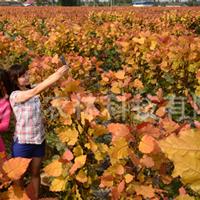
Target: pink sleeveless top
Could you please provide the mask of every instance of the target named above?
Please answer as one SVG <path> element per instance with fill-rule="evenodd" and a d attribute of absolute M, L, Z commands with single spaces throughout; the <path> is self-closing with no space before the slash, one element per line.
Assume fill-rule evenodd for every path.
<path fill-rule="evenodd" d="M 5 99 L 0 99 L 0 134 L 3 132 L 7 131 L 9 126 L 11 112 L 11 108 L 9 102 L 9 100 Z M 3 141 L 0 135 L 0 151 L 0 152 L 4 152 L 5 150 L 4 142 Z"/>

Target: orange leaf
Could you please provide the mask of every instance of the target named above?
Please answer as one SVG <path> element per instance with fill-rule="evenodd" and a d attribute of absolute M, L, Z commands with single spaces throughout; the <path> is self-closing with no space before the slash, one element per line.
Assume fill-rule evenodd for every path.
<path fill-rule="evenodd" d="M 58 160 L 53 160 L 51 163 L 44 168 L 44 171 L 47 175 L 57 177 L 61 175 L 63 170 L 62 165 L 62 163 Z"/>
<path fill-rule="evenodd" d="M 72 153 L 69 149 L 67 149 L 62 156 L 62 159 L 68 161 L 68 162 L 71 161 L 74 157 Z"/>
<path fill-rule="evenodd" d="M 128 151 L 129 155 L 129 156 L 131 160 L 134 165 L 139 165 L 140 161 L 139 160 L 135 154 L 134 152 L 129 149 Z"/>
<path fill-rule="evenodd" d="M 163 117 L 166 113 L 166 107 L 165 106 L 161 106 L 156 112 L 155 114 L 159 117 Z"/>
<path fill-rule="evenodd" d="M 101 185 L 100 183 L 99 187 L 112 187 L 113 185 L 113 176 L 111 175 L 103 175 L 101 178 Z"/>
<path fill-rule="evenodd" d="M 108 125 L 108 129 L 110 133 L 111 131 L 112 135 L 112 141 L 114 141 L 122 137 L 127 138 L 129 137 L 130 133 L 130 132 L 127 126 L 123 124 L 116 123 L 112 123 Z"/>
<path fill-rule="evenodd" d="M 144 165 L 145 167 L 149 168 L 154 166 L 154 162 L 152 158 L 145 155 L 144 155 L 142 159 L 141 158 L 140 163 Z"/>
<path fill-rule="evenodd" d="M 160 102 L 160 100 L 157 96 L 147 95 L 148 99 L 150 99 L 152 103 L 159 104 Z"/>
<path fill-rule="evenodd" d="M 86 155 L 82 155 L 75 158 L 75 163 L 74 163 L 69 171 L 70 175 L 73 175 L 77 169 L 78 169 L 84 166 L 86 161 Z"/>
<path fill-rule="evenodd" d="M 68 114 L 69 115 L 73 115 L 71 114 L 75 113 L 75 103 L 73 102 L 68 101 L 64 101 L 62 106 L 62 110 Z"/>
<path fill-rule="evenodd" d="M 52 58 L 52 61 L 50 62 L 57 64 L 61 61 L 60 60 L 57 54 Z"/>
<path fill-rule="evenodd" d="M 8 199 L 13 200 L 31 200 L 27 195 L 25 191 L 20 188 L 22 187 L 16 186 L 12 186 L 9 188 L 8 195 Z"/>
<path fill-rule="evenodd" d="M 155 151 L 156 150 L 158 146 L 154 138 L 150 136 L 146 135 L 144 135 L 139 145 L 139 150 L 143 153 L 151 153 Z"/>
<path fill-rule="evenodd" d="M 200 109 L 198 105 L 192 98 L 189 94 L 188 96 L 188 101 L 194 110 L 195 110 L 197 114 L 200 114 Z"/>
<path fill-rule="evenodd" d="M 5 161 L 3 165 L 3 169 L 9 178 L 14 179 L 12 180 L 17 180 L 21 178 L 21 177 L 25 172 L 26 171 L 28 166 L 31 161 L 31 159 L 23 158 L 12 158 L 7 161 Z"/>
<path fill-rule="evenodd" d="M 113 187 L 112 190 L 112 200 L 118 200 L 120 197 L 120 195 L 123 191 L 125 187 L 125 182 L 123 181 L 125 180 L 121 181 L 117 187 Z"/>
<path fill-rule="evenodd" d="M 155 190 L 151 187 L 153 186 L 134 186 L 135 190 L 137 194 L 137 195 L 141 195 L 145 198 L 151 198 L 155 197 Z"/>
<path fill-rule="evenodd" d="M 87 97 L 83 97 L 81 98 L 81 102 L 82 102 L 86 105 L 93 105 L 96 99 L 96 97 L 92 96 L 85 96 Z"/>
<path fill-rule="evenodd" d="M 180 187 L 182 188 L 179 188 L 179 194 L 182 195 L 186 195 L 187 193 L 184 187 Z"/>
<path fill-rule="evenodd" d="M 125 171 L 124 167 L 122 166 L 124 165 L 117 165 L 116 168 L 116 174 L 121 175 L 123 175 Z"/>
<path fill-rule="evenodd" d="M 117 188 L 119 193 L 123 192 L 123 191 L 125 187 L 125 181 L 123 179 L 119 184 Z"/>
<path fill-rule="evenodd" d="M 133 83 L 133 87 L 135 87 L 137 89 L 143 89 L 144 87 L 143 83 L 138 79 L 135 79 Z"/>
<path fill-rule="evenodd" d="M 138 132 L 139 133 L 145 135 L 153 136 L 155 138 L 159 138 L 161 134 L 161 130 L 157 127 L 156 127 L 153 125 L 147 122 L 145 122 L 137 126 Z"/>
<path fill-rule="evenodd" d="M 177 130 L 180 126 L 180 125 L 175 122 L 171 119 L 166 117 L 167 118 L 162 119 L 160 123 L 168 134 L 173 132 Z"/>
<path fill-rule="evenodd" d="M 114 74 L 117 79 L 123 80 L 125 77 L 125 71 L 121 70 L 119 71 Z"/>

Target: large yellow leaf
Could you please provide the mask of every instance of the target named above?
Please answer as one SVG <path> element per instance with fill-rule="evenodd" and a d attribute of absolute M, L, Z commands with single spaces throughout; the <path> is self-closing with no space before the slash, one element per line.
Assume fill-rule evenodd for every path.
<path fill-rule="evenodd" d="M 32 159 L 20 158 L 11 158 L 10 160 L 6 161 L 3 165 L 3 169 L 9 178 L 14 179 L 12 180 L 16 180 L 20 179 L 20 178 L 24 173 L 29 165 L 29 164 L 31 160 Z"/>
<path fill-rule="evenodd" d="M 77 142 L 78 138 L 78 131 L 76 129 L 72 128 L 67 128 L 69 129 L 61 130 L 58 129 L 57 132 L 58 135 L 60 140 L 64 143 L 66 142 L 68 145 L 73 145 Z"/>
<path fill-rule="evenodd" d="M 48 165 L 44 168 L 44 172 L 48 175 L 50 176 L 54 176 L 57 177 L 61 175 L 62 173 L 63 167 L 62 169 L 62 164 L 63 163 L 59 162 L 59 160 L 55 160 L 53 161 Z"/>
<path fill-rule="evenodd" d="M 81 169 L 78 173 L 76 177 L 76 181 L 77 179 L 79 182 L 83 183 L 87 182 L 88 178 L 85 172 Z"/>
<path fill-rule="evenodd" d="M 62 178 L 55 178 L 52 182 L 50 188 L 51 191 L 56 192 L 64 191 L 65 189 L 66 184 L 66 180 Z"/>
<path fill-rule="evenodd" d="M 113 146 L 112 145 L 108 151 L 109 154 L 111 159 L 111 162 L 113 165 L 121 159 L 127 158 L 129 154 L 128 152 L 129 152 L 128 142 L 123 138 L 119 139 L 121 140 L 115 141 L 115 144 Z"/>
<path fill-rule="evenodd" d="M 179 176 L 181 176 L 182 180 L 185 184 L 190 184 L 191 188 L 197 192 L 200 192 L 200 147 L 199 143 L 200 139 L 200 130 L 195 130 L 191 129 L 189 130 L 181 131 L 179 136 L 173 135 L 169 136 L 166 140 L 160 141 L 160 146 L 162 150 L 162 151 L 166 153 L 169 159 L 171 159 L 174 163 L 175 168 L 174 169 L 173 175 L 174 177 Z"/>

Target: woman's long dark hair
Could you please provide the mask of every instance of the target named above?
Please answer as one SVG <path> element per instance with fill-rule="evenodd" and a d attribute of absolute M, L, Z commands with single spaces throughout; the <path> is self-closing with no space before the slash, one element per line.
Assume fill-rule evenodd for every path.
<path fill-rule="evenodd" d="M 12 86 L 11 82 L 9 78 L 8 72 L 5 70 L 1 68 L 0 69 L 0 98 L 3 98 L 7 93 L 9 96 L 12 90 Z"/>
<path fill-rule="evenodd" d="M 24 74 L 25 74 L 28 69 L 28 67 L 18 64 L 16 64 L 12 65 L 9 69 L 9 73 L 10 79 L 12 83 L 12 91 L 19 90 L 18 83 L 18 78 Z"/>

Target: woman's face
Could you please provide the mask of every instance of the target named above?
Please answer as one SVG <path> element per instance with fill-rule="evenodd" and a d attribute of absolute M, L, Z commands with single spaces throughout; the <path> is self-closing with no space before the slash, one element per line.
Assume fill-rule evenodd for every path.
<path fill-rule="evenodd" d="M 18 83 L 20 87 L 26 86 L 29 85 L 29 75 L 28 71 L 26 72 L 18 78 Z"/>

